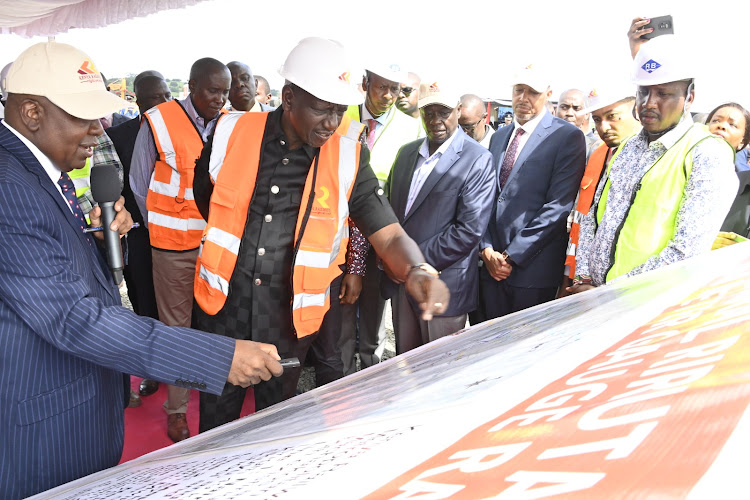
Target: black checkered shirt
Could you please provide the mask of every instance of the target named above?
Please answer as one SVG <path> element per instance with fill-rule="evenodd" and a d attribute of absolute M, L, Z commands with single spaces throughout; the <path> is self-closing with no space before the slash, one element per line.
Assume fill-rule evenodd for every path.
<path fill-rule="evenodd" d="M 262 142 L 260 166 L 235 269 L 230 281 L 228 297 L 222 310 L 214 316 L 208 315 L 196 304 L 194 308 L 194 320 L 198 329 L 231 337 L 275 344 L 282 357 L 289 350 L 290 343 L 296 342 L 292 324 L 291 304 L 292 298 L 292 271 L 294 234 L 306 178 L 318 149 L 306 145 L 295 150 L 289 150 L 281 125 L 282 107 L 269 114 Z M 369 152 L 363 147 L 360 157 L 360 166 L 349 203 L 351 217 L 366 237 L 397 220 L 369 165 Z M 194 184 L 196 203 L 205 203 L 205 195 L 210 194 L 205 183 L 199 187 Z M 196 166 L 196 171 L 206 172 L 210 151 L 204 151 Z M 196 181 L 199 185 L 207 176 L 196 173 Z"/>

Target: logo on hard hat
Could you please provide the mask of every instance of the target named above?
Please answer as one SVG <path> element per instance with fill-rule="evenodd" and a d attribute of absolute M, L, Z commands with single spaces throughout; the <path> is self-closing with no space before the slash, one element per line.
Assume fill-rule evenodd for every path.
<path fill-rule="evenodd" d="M 346 71 L 339 75 L 338 79 L 347 83 L 350 83 L 350 79 L 351 75 L 350 72 Z"/>
<path fill-rule="evenodd" d="M 590 92 L 588 96 L 588 98 L 594 98 L 598 97 L 597 89 L 595 88 L 593 88 Z"/>
<path fill-rule="evenodd" d="M 652 59 L 651 59 L 645 63 L 641 67 L 643 70 L 650 74 L 651 73 L 662 66 L 660 64 Z"/>
<path fill-rule="evenodd" d="M 438 82 L 432 82 L 434 83 L 430 84 L 429 89 L 430 93 L 439 93 L 440 91 L 440 90 Z"/>

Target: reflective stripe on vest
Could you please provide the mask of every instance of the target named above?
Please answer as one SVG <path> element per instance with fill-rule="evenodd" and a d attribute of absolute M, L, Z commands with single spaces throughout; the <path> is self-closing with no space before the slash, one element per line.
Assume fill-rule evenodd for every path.
<path fill-rule="evenodd" d="M 676 229 L 676 217 L 684 196 L 684 189 L 692 169 L 692 150 L 699 143 L 705 140 L 716 140 L 727 145 L 727 162 L 732 163 L 733 151 L 724 140 L 712 135 L 704 125 L 694 124 L 682 137 L 653 164 L 641 179 L 636 191 L 627 216 L 621 225 L 617 241 L 613 242 L 613 258 L 606 278 L 607 282 L 626 274 L 643 263 L 666 247 L 674 237 Z M 596 215 L 599 225 L 605 213 L 610 184 L 609 179 L 603 191 Z M 615 163 L 613 158 L 609 168 Z M 618 147 L 618 153 L 623 149 Z"/>
<path fill-rule="evenodd" d="M 293 298 L 291 303 L 294 328 L 298 337 L 309 335 L 317 331 L 330 304 L 330 284 L 340 273 L 339 264 L 344 263 L 348 233 L 348 200 L 352 190 L 359 163 L 360 148 L 358 139 L 364 127 L 346 116 L 336 133 L 320 148 L 315 189 L 312 185 L 313 167 L 308 174 L 300 206 L 295 233 L 295 243 L 299 245 L 293 265 Z M 229 284 L 237 262 L 240 244 L 246 225 L 248 212 L 260 162 L 260 150 L 268 113 L 229 113 L 221 118 L 217 124 L 208 171 L 215 183 L 210 205 L 208 224 L 204 231 L 196 269 L 195 292 L 196 301 L 206 313 L 215 315 L 224 307 L 229 289 Z M 314 197 L 310 214 L 306 217 L 311 191 Z M 306 218 L 306 225 L 303 232 L 300 227 Z"/>
<path fill-rule="evenodd" d="M 177 101 L 170 101 L 152 108 L 145 115 L 152 132 L 158 156 L 149 187 L 147 202 L 150 242 L 153 247 L 169 250 L 190 250 L 198 247 L 205 223 L 195 204 L 192 187 L 195 164 L 201 153 L 203 146 L 202 138 L 187 113 Z"/>
<path fill-rule="evenodd" d="M 576 262 L 576 254 L 580 233 L 580 221 L 590 210 L 597 187 L 598 181 L 605 166 L 605 161 L 609 148 L 606 144 L 602 143 L 598 148 L 594 150 L 590 156 L 583 176 L 581 181 L 577 204 L 573 212 L 573 217 L 566 256 L 565 264 L 569 269 L 569 276 L 572 280 L 575 276 Z"/>

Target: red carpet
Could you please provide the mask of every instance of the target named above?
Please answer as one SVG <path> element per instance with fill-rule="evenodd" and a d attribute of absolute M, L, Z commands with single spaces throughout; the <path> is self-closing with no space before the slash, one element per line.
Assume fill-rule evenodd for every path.
<path fill-rule="evenodd" d="M 139 407 L 125 409 L 125 440 L 121 463 L 128 461 L 150 452 L 174 444 L 167 435 L 167 417 L 162 406 L 167 397 L 167 388 L 166 384 L 160 384 L 159 389 L 155 394 L 142 398 L 143 404 Z M 199 391 L 191 391 L 191 398 L 188 406 L 187 419 L 189 428 L 192 436 L 197 435 L 199 420 Z M 240 415 L 245 416 L 254 412 L 254 404 L 253 391 L 249 389 Z M 137 377 L 131 377 L 131 387 L 137 392 L 142 379 Z"/>

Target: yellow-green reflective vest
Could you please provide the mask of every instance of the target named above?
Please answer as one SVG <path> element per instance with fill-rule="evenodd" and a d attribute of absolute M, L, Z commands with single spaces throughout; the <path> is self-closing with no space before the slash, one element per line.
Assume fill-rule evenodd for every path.
<path fill-rule="evenodd" d="M 615 236 L 615 241 L 612 247 L 613 253 L 610 257 L 611 267 L 606 276 L 607 282 L 626 274 L 644 263 L 651 257 L 661 252 L 675 236 L 677 214 L 681 205 L 687 180 L 692 170 L 692 149 L 703 140 L 717 140 L 728 145 L 727 155 L 733 155 L 731 148 L 723 139 L 712 135 L 704 125 L 695 124 L 647 170 L 634 190 L 630 208 Z M 597 208 L 596 220 L 599 225 L 605 213 L 610 184 L 608 177 Z M 632 138 L 630 138 L 617 149 L 609 165 L 611 169 L 623 148 Z"/>
<path fill-rule="evenodd" d="M 90 222 L 88 213 L 93 209 L 94 201 L 90 189 L 90 167 L 91 159 L 87 158 L 85 166 L 80 169 L 74 169 L 69 172 L 69 175 L 74 184 L 76 191 L 76 195 L 78 203 L 87 221 Z"/>
<path fill-rule="evenodd" d="M 394 105 L 391 109 L 390 115 L 383 129 L 377 137 L 370 154 L 370 165 L 376 176 L 382 185 L 386 182 L 398 152 L 403 145 L 425 136 L 421 121 L 399 111 Z M 350 105 L 346 114 L 354 120 L 369 125 L 360 118 L 360 109 L 358 105 Z"/>

